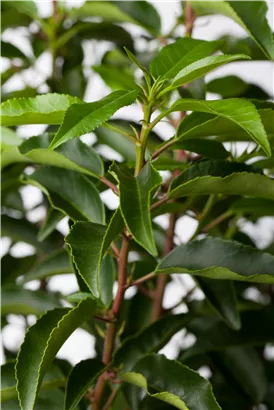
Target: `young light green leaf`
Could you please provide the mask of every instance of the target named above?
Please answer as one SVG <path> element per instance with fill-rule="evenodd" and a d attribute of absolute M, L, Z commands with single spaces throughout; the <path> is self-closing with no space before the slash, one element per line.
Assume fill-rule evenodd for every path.
<path fill-rule="evenodd" d="M 49 254 L 44 258 L 40 262 L 40 260 L 31 267 L 24 275 L 20 283 L 26 283 L 33 280 L 40 280 L 50 276 L 69 273 L 73 273 L 73 269 L 70 260 L 69 256 L 66 250 L 62 249 L 53 252 Z"/>
<path fill-rule="evenodd" d="M 10 361 L 1 366 L 1 403 L 5 402 L 14 398 L 17 398 L 16 384 L 15 373 L 15 361 Z M 41 390 L 51 389 L 55 387 L 65 386 L 66 381 L 64 376 L 60 370 L 56 365 L 52 364 L 46 374 L 42 382 L 40 389 Z"/>
<path fill-rule="evenodd" d="M 149 211 L 151 198 L 162 181 L 162 179 L 160 175 L 148 161 L 137 177 L 133 176 L 129 169 L 124 166 L 118 166 L 114 164 L 111 168 L 110 171 L 116 178 L 119 184 L 121 212 L 126 225 L 136 241 L 148 251 L 153 256 L 157 256 L 157 251 L 153 236 L 151 219 Z"/>
<path fill-rule="evenodd" d="M 117 209 L 108 225 L 108 226 L 85 222 L 78 222 L 73 225 L 69 233 L 65 239 L 66 244 L 68 245 L 74 262 L 78 272 L 89 288 L 92 294 L 96 297 L 100 297 L 100 266 L 103 257 L 113 239 L 123 230 L 123 221 L 119 209 Z"/>
<path fill-rule="evenodd" d="M 95 102 L 83 104 L 76 104 L 68 109 L 66 113 L 62 124 L 50 145 L 52 149 L 56 148 L 60 145 L 69 140 L 75 138 L 92 131 L 110 119 L 114 113 L 124 106 L 131 105 L 136 99 L 139 92 L 135 90 L 131 91 L 120 90 L 112 93 L 100 100 Z"/>
<path fill-rule="evenodd" d="M 88 359 L 80 362 L 73 368 L 68 378 L 66 388 L 65 399 L 65 403 L 64 410 L 74 410 L 77 405 L 83 396 L 90 387 L 94 384 L 96 380 L 103 371 L 105 367 L 102 362 L 97 359 Z"/>
<path fill-rule="evenodd" d="M 222 43 L 223 42 L 217 41 L 208 42 L 189 38 L 181 38 L 172 44 L 165 46 L 155 58 L 150 62 L 150 71 L 154 78 L 160 77 L 161 79 L 170 80 L 174 78 L 182 69 L 198 60 L 203 59 L 219 49 Z"/>
<path fill-rule="evenodd" d="M 233 281 L 221 281 L 217 280 L 213 281 L 207 278 L 197 277 L 196 281 L 204 293 L 208 301 L 213 308 L 227 324 L 227 325 L 236 330 L 240 328 L 241 324 L 240 315 L 237 306 L 237 300 Z"/>
<path fill-rule="evenodd" d="M 33 98 L 27 98 L 9 99 L 1 104 L 1 120 L 3 126 L 11 126 L 29 124 L 61 124 L 63 120 L 66 110 L 73 104 L 79 104 L 82 102 L 78 98 L 67 95 L 53 93 L 51 94 L 39 95 Z"/>
<path fill-rule="evenodd" d="M 26 184 L 31 184 L 38 187 L 49 197 L 52 207 L 68 215 L 74 220 L 84 220 L 93 221 L 97 223 L 105 223 L 105 210 L 98 191 L 94 185 L 86 176 L 73 171 L 52 167 L 42 166 L 22 182 Z"/>
<path fill-rule="evenodd" d="M 236 280 L 263 283 L 274 283 L 274 256 L 249 246 L 232 241 L 211 237 L 200 240 L 196 240 L 185 245 L 178 246 L 161 261 L 156 269 L 156 273 L 188 273 L 199 276 L 212 279 L 223 279 Z"/>
<path fill-rule="evenodd" d="M 223 65 L 237 60 L 249 59 L 251 58 L 242 54 L 237 54 L 235 55 L 225 55 L 209 56 L 194 62 L 186 66 L 181 70 L 179 72 L 175 77 L 170 87 L 169 87 L 163 91 L 171 90 L 183 85 L 191 82 L 205 75 L 216 68 Z"/>
<path fill-rule="evenodd" d="M 30 162 L 30 160 L 21 155 L 17 147 L 22 143 L 22 139 L 18 137 L 14 131 L 6 127 L 1 127 L 1 169 L 2 169 L 13 163 L 22 162 Z"/>
<path fill-rule="evenodd" d="M 33 291 L 11 284 L 6 284 L 8 285 L 2 286 L 2 294 L 1 313 L 2 315 L 13 314 L 21 314 L 25 316 L 32 314 L 35 315 L 39 315 L 52 308 L 60 306 L 59 299 L 53 294 L 46 293 L 41 290 Z"/>
<path fill-rule="evenodd" d="M 274 45 L 272 33 L 266 17 L 267 9 L 267 5 L 264 1 L 249 2 L 249 3 L 230 1 L 219 1 L 215 2 L 199 1 L 191 1 L 191 4 L 195 11 L 198 15 L 217 14 L 222 14 L 232 19 L 237 23 L 245 30 L 247 31 L 252 38 L 258 45 L 268 58 L 274 59 Z"/>
<path fill-rule="evenodd" d="M 233 122 L 243 129 L 247 133 L 249 134 L 251 138 L 261 146 L 267 155 L 271 155 L 270 145 L 264 128 L 259 114 L 253 103 L 244 99 L 231 99 L 211 101 L 189 100 L 185 99 L 176 101 L 168 111 L 169 113 L 175 111 L 184 111 L 188 110 L 193 111 L 197 111 L 223 117 Z M 176 134 L 178 139 L 184 137 L 184 120 L 181 121 Z"/>
<path fill-rule="evenodd" d="M 97 301 L 88 298 L 81 302 L 74 308 L 60 308 L 49 311 L 39 318 L 35 324 L 29 328 L 26 335 L 17 357 L 16 370 L 17 388 L 20 404 L 22 410 L 30 410 L 34 408 L 37 393 L 46 372 L 60 348 L 67 339 L 74 331 L 78 327 L 95 313 Z"/>
<path fill-rule="evenodd" d="M 238 163 L 219 160 L 205 160 L 192 165 L 172 182 L 168 195 L 173 198 L 190 195 L 203 195 L 216 193 L 226 195 L 242 195 L 261 198 L 274 199 L 274 180 L 267 176 L 261 174 L 260 169 L 242 163 Z"/>
<path fill-rule="evenodd" d="M 198 409 L 209 410 L 221 410 L 213 394 L 212 387 L 210 383 L 196 372 L 176 361 L 167 359 L 162 355 L 153 355 L 146 356 L 138 362 L 132 372 L 122 373 L 121 376 L 124 381 L 131 383 L 146 390 L 147 394 L 153 397 L 168 403 L 178 409 L 185 410 L 194 410 Z"/>
<path fill-rule="evenodd" d="M 117 367 L 122 366 L 122 371 L 131 371 L 137 362 L 146 354 L 159 351 L 161 349 L 165 346 L 175 333 L 184 328 L 193 317 L 191 314 L 177 314 L 179 315 L 165 316 L 134 335 L 127 338 L 116 351 L 113 362 L 113 366 Z"/>
<path fill-rule="evenodd" d="M 53 151 L 48 148 L 54 136 L 48 134 L 44 134 L 42 135 L 33 137 L 26 140 L 20 145 L 19 150 L 24 157 L 36 163 L 68 169 L 90 175 L 97 178 L 104 175 L 103 163 L 100 157 L 94 149 L 84 143 L 79 139 L 75 139 L 67 142 Z"/>

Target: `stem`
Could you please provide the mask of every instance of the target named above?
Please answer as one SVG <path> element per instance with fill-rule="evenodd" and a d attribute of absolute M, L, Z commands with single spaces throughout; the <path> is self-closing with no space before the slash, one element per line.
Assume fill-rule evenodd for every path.
<path fill-rule="evenodd" d="M 166 196 L 164 197 L 158 201 L 151 205 L 150 210 L 151 211 L 155 210 L 156 209 L 163 204 L 167 202 L 168 202 L 169 199 L 168 196 Z"/>
<path fill-rule="evenodd" d="M 103 406 L 103 410 L 108 410 L 116 397 L 118 393 L 119 389 L 118 388 L 114 390 L 113 390 L 106 403 L 104 407 Z"/>
<path fill-rule="evenodd" d="M 152 154 L 152 158 L 153 160 L 157 158 L 158 158 L 159 155 L 175 143 L 177 141 L 174 139 L 170 139 L 167 143 L 163 145 L 157 150 Z"/>
<path fill-rule="evenodd" d="M 113 316 L 117 319 L 119 315 L 121 306 L 126 288 L 127 272 L 127 260 L 129 248 L 129 239 L 124 235 L 121 249 L 118 262 L 118 289 L 113 303 L 112 310 Z M 102 360 L 105 365 L 109 365 L 112 359 L 112 355 L 114 348 L 117 331 L 117 322 L 113 322 L 108 324 L 104 346 L 103 356 Z M 105 372 L 99 377 L 94 393 L 94 400 L 92 408 L 94 410 L 100 410 L 100 404 L 104 390 L 107 377 L 107 373 Z"/>
<path fill-rule="evenodd" d="M 115 194 L 119 195 L 119 191 L 116 185 L 115 185 L 105 177 L 101 177 L 100 179 L 102 183 L 103 183 L 109 187 L 111 189 L 112 189 Z"/>
<path fill-rule="evenodd" d="M 222 214 L 216 218 L 204 227 L 201 232 L 203 233 L 207 233 L 208 232 L 213 228 L 223 221 L 228 218 L 232 215 L 232 212 L 230 211 L 226 211 L 226 212 Z"/>
<path fill-rule="evenodd" d="M 186 31 L 185 36 L 187 37 L 191 37 L 193 29 L 193 24 L 195 20 L 195 17 L 194 12 L 189 1 L 186 1 L 185 6 L 185 23 Z"/>
<path fill-rule="evenodd" d="M 131 286 L 135 286 L 135 285 L 137 286 L 143 283 L 148 280 L 152 279 L 156 276 L 155 272 L 152 272 L 140 278 L 135 281 L 134 281 L 129 285 Z"/>
<path fill-rule="evenodd" d="M 136 159 L 135 176 L 137 176 L 140 172 L 144 164 L 144 160 L 147 142 L 148 136 L 152 128 L 151 129 L 150 123 L 150 119 L 152 111 L 152 104 L 147 104 L 149 105 L 144 105 L 144 117 L 141 130 L 139 144 L 137 141 L 136 146 Z"/>
<path fill-rule="evenodd" d="M 166 274 L 160 274 L 157 280 L 157 283 L 155 292 L 153 309 L 152 314 L 152 320 L 153 322 L 157 320 L 162 314 L 162 305 L 167 278 L 168 278 Z M 173 249 L 174 241 L 173 241 L 176 222 L 177 217 L 175 213 L 169 215 L 169 227 L 167 232 L 165 248 L 164 252 L 165 256 L 167 254 Z"/>

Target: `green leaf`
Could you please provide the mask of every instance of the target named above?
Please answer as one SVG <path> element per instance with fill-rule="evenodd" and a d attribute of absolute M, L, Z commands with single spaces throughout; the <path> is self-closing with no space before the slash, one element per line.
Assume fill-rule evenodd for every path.
<path fill-rule="evenodd" d="M 46 255 L 43 259 L 36 262 L 28 271 L 24 273 L 24 277 L 22 279 L 20 283 L 26 283 L 33 280 L 40 280 L 50 276 L 69 273 L 73 273 L 73 270 L 67 250 L 61 249 Z"/>
<path fill-rule="evenodd" d="M 223 369 L 225 368 L 227 373 L 229 374 L 244 393 L 249 396 L 254 404 L 261 404 L 264 400 L 267 389 L 267 381 L 262 362 L 258 354 L 253 348 L 247 347 L 230 347 L 221 352 L 219 352 L 214 354 L 217 359 L 217 363 L 221 365 Z M 256 368 L 256 372 L 252 371 Z"/>
<path fill-rule="evenodd" d="M 130 371 L 141 358 L 146 354 L 158 351 L 165 346 L 175 333 L 184 328 L 193 317 L 191 314 L 177 314 L 179 315 L 165 316 L 139 332 L 127 338 L 121 345 L 116 352 L 114 357 L 113 366 L 117 367 L 122 366 L 123 371 Z"/>
<path fill-rule="evenodd" d="M 64 392 L 59 388 L 54 388 L 56 389 L 51 389 L 50 393 L 50 395 L 48 391 L 43 391 L 42 389 L 38 395 L 35 406 L 35 410 L 43 410 L 47 409 L 54 410 L 59 410 L 63 408 L 64 398 Z M 14 399 L 3 403 L 1 407 L 2 410 L 21 410 L 20 406 L 19 405 L 18 399 Z M 78 407 L 77 410 L 79 410 Z"/>
<path fill-rule="evenodd" d="M 10 254 L 5 254 L 1 259 L 1 284 L 12 282 L 14 283 L 17 277 L 21 276 L 31 269 L 34 264 L 36 259 L 36 255 L 29 256 L 17 258 L 12 257 Z"/>
<path fill-rule="evenodd" d="M 2 291 L 1 312 L 2 315 L 11 314 L 21 314 L 25 316 L 31 314 L 35 315 L 39 315 L 44 312 L 55 307 L 60 306 L 58 299 L 54 294 L 50 294 L 43 291 L 34 291 L 28 290 L 18 286 L 9 284 L 2 287 Z"/>
<path fill-rule="evenodd" d="M 253 84 L 249 84 L 247 83 L 237 76 L 232 75 L 230 76 L 226 76 L 221 78 L 217 78 L 211 81 L 207 85 L 207 91 L 213 93 L 220 94 L 223 98 L 240 97 L 251 98 L 266 99 L 270 98 L 269 94 L 268 94 L 261 88 Z"/>
<path fill-rule="evenodd" d="M 80 362 L 73 368 L 71 372 L 67 381 L 65 403 L 64 410 L 73 410 L 77 405 L 83 396 L 86 392 L 95 382 L 99 376 L 104 370 L 105 366 L 97 359 L 88 359 Z"/>
<path fill-rule="evenodd" d="M 92 103 L 80 104 L 76 104 L 68 109 L 65 116 L 62 124 L 50 145 L 50 148 L 55 148 L 62 144 L 70 139 L 75 138 L 92 131 L 111 118 L 114 113 L 124 106 L 130 105 L 137 99 L 138 91 L 122 91 L 116 91 L 112 93 L 100 100 Z"/>
<path fill-rule="evenodd" d="M 38 10 L 36 5 L 34 1 L 33 1 L 27 0 L 29 1 L 15 1 L 8 3 L 5 7 L 12 9 L 14 11 L 18 11 L 20 14 L 28 16 L 32 19 L 36 19 L 38 16 Z"/>
<path fill-rule="evenodd" d="M 150 207 L 151 198 L 162 181 L 162 179 L 160 175 L 148 161 L 137 177 L 134 177 L 128 169 L 124 166 L 119 167 L 114 164 L 111 168 L 110 172 L 115 176 L 119 184 L 120 196 L 120 204 L 122 215 L 127 226 L 136 241 L 143 247 L 153 256 L 157 256 L 157 251 L 153 236 L 151 218 L 149 211 Z"/>
<path fill-rule="evenodd" d="M 113 287 L 116 277 L 116 268 L 113 257 L 107 254 L 106 254 L 102 260 L 100 268 L 100 273 L 101 295 L 101 299 L 104 305 L 106 306 L 110 306 L 113 299 Z"/>
<path fill-rule="evenodd" d="M 190 195 L 203 195 L 216 193 L 226 195 L 242 195 L 261 198 L 274 199 L 274 180 L 266 176 L 261 174 L 259 169 L 242 163 L 238 163 L 219 160 L 205 160 L 192 165 L 171 183 L 169 194 L 169 198 L 175 198 Z"/>
<path fill-rule="evenodd" d="M 274 216 L 274 202 L 273 200 L 253 198 L 242 198 L 237 200 L 230 205 L 229 210 L 237 214 L 249 214 L 254 215 L 257 217 L 270 216 Z"/>
<path fill-rule="evenodd" d="M 74 308 L 60 308 L 49 311 L 39 318 L 35 324 L 28 329 L 23 343 L 17 356 L 16 369 L 17 389 L 20 403 L 22 410 L 30 410 L 34 408 L 37 393 L 46 372 L 58 351 L 66 340 L 81 323 L 90 318 L 96 309 L 96 301 L 89 298 L 81 302 Z"/>
<path fill-rule="evenodd" d="M 28 159 L 21 155 L 18 149 L 18 146 L 22 143 L 22 139 L 18 137 L 14 131 L 6 127 L 1 127 L 1 169 L 2 169 L 13 163 L 20 162 L 30 162 Z"/>
<path fill-rule="evenodd" d="M 37 236 L 38 241 L 41 242 L 47 238 L 55 229 L 57 224 L 64 218 L 64 214 L 55 209 L 50 207 L 47 213 L 46 219 L 45 220 L 39 230 Z"/>
<path fill-rule="evenodd" d="M 220 48 L 221 42 L 217 41 L 208 42 L 189 38 L 181 38 L 174 43 L 163 47 L 159 54 L 150 62 L 150 69 L 151 73 L 155 78 L 159 77 L 166 80 L 174 78 L 182 69 L 198 60 L 205 58 Z"/>
<path fill-rule="evenodd" d="M 221 410 L 213 394 L 211 384 L 196 372 L 178 362 L 167 359 L 162 355 L 148 355 L 138 362 L 132 372 L 122 373 L 122 379 L 146 390 L 147 394 L 153 397 L 168 403 L 177 408 L 183 410 L 194 410 L 198 409 L 211 410 Z"/>
<path fill-rule="evenodd" d="M 53 166 L 72 170 L 90 175 L 97 178 L 104 175 L 104 170 L 103 163 L 100 157 L 94 149 L 84 143 L 79 139 L 75 139 L 67 142 L 53 151 L 48 148 L 54 136 L 48 134 L 44 134 L 42 135 L 33 137 L 26 140 L 20 145 L 19 150 L 22 155 L 35 163 Z"/>
<path fill-rule="evenodd" d="M 82 102 L 78 98 L 67 95 L 55 94 L 46 94 L 44 95 L 39 95 L 33 98 L 25 98 L 13 99 L 6 101 L 1 104 L 1 117 L 3 126 L 9 126 L 29 124 L 58 124 L 62 123 L 66 110 L 73 104 Z"/>
<path fill-rule="evenodd" d="M 230 327 L 236 330 L 240 329 L 241 323 L 240 316 L 238 311 L 237 304 L 236 305 L 237 300 L 234 285 L 234 283 L 230 281 L 221 281 L 217 280 L 213 281 L 209 279 L 200 277 L 196 279 L 197 283 L 204 293 L 208 301 L 213 308 Z"/>
<path fill-rule="evenodd" d="M 237 60 L 249 59 L 251 58 L 242 54 L 236 55 L 225 55 L 209 56 L 194 62 L 186 66 L 181 70 L 179 72 L 175 77 L 170 87 L 169 87 L 163 91 L 171 90 L 183 85 L 191 82 L 205 75 L 209 72 L 222 65 Z"/>
<path fill-rule="evenodd" d="M 23 52 L 11 43 L 1 41 L 1 56 L 4 57 L 11 59 L 16 58 L 27 59 L 27 58 Z"/>
<path fill-rule="evenodd" d="M 68 245 L 74 262 L 78 272 L 89 288 L 92 294 L 96 297 L 100 297 L 100 268 L 102 259 L 110 244 L 115 237 L 123 230 L 123 222 L 119 208 L 114 214 L 111 220 L 107 226 L 86 222 L 78 222 L 73 225 L 69 233 L 65 239 L 66 244 Z"/>
<path fill-rule="evenodd" d="M 249 34 L 262 50 L 268 58 L 273 59 L 274 57 L 274 45 L 272 33 L 266 17 L 267 9 L 267 5 L 264 1 L 260 1 L 245 3 L 247 2 L 221 1 L 215 2 L 199 1 L 191 1 L 191 4 L 195 12 L 199 15 L 218 14 L 222 14 L 232 19 L 248 32 Z"/>
<path fill-rule="evenodd" d="M 200 240 L 196 240 L 185 245 L 178 246 L 161 261 L 156 269 L 157 274 L 164 272 L 167 273 L 188 273 L 199 276 L 212 279 L 223 279 L 236 280 L 261 283 L 274 283 L 274 256 L 249 246 L 232 241 L 211 237 Z"/>
<path fill-rule="evenodd" d="M 18 219 L 12 218 L 7 215 L 2 215 L 1 220 L 1 228 L 2 236 L 6 236 L 11 238 L 13 242 L 18 242 L 20 241 L 25 242 L 44 252 L 47 252 L 55 250 L 62 245 L 63 241 L 63 236 L 56 231 L 51 234 L 45 241 L 41 242 L 37 241 L 38 228 L 36 225 L 31 223 L 25 219 Z"/>
<path fill-rule="evenodd" d="M 212 159 L 226 159 L 230 154 L 224 147 L 220 142 L 213 140 L 191 139 L 188 140 L 180 139 L 172 145 L 172 150 L 181 149 L 196 153 Z"/>
<path fill-rule="evenodd" d="M 211 101 L 191 100 L 183 99 L 175 102 L 167 112 L 180 111 L 184 111 L 188 110 L 193 111 L 197 111 L 223 117 L 233 122 L 243 129 L 256 142 L 261 146 L 266 154 L 270 156 L 271 152 L 269 142 L 259 114 L 256 108 L 251 102 L 241 99 L 231 99 Z M 177 139 L 183 138 L 185 133 L 185 124 L 183 119 L 178 128 L 176 133 Z"/>
<path fill-rule="evenodd" d="M 126 68 L 110 67 L 112 66 L 102 64 L 97 66 L 92 66 L 93 70 L 100 75 L 103 80 L 113 91 L 118 90 L 124 90 L 139 89 L 135 81 L 134 76 L 131 70 Z"/>
<path fill-rule="evenodd" d="M 52 206 L 63 213 L 68 215 L 74 220 L 86 220 L 93 221 L 97 223 L 105 223 L 105 210 L 98 191 L 94 185 L 86 176 L 73 171 L 56 168 L 54 167 L 42 166 L 22 182 L 26 184 L 31 184 L 41 189 L 49 198 Z"/>
<path fill-rule="evenodd" d="M 15 361 L 10 361 L 1 366 L 1 401 L 2 403 L 17 397 L 16 385 L 15 372 Z M 51 389 L 55 387 L 64 386 L 66 381 L 64 376 L 60 370 L 56 365 L 52 364 L 46 374 L 41 385 L 40 389 L 43 390 L 47 389 Z"/>

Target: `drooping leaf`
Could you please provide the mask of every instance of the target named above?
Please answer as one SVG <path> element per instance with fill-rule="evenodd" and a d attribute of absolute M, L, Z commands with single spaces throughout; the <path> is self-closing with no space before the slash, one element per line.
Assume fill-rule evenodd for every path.
<path fill-rule="evenodd" d="M 96 177 L 103 176 L 104 172 L 102 160 L 95 150 L 91 147 L 84 143 L 79 139 L 75 139 L 67 142 L 54 150 L 49 149 L 49 146 L 52 140 L 53 136 L 49 134 L 44 134 L 39 136 L 33 137 L 26 140 L 19 146 L 20 153 L 26 158 L 31 160 L 32 162 L 47 165 L 68 169 Z"/>
<path fill-rule="evenodd" d="M 207 57 L 211 54 L 219 49 L 221 42 L 215 41 L 209 42 L 188 38 L 183 38 L 178 40 L 174 43 L 163 47 L 159 54 L 150 62 L 150 71 L 155 78 L 161 77 L 163 79 L 173 79 L 182 69 L 200 59 Z"/>
<path fill-rule="evenodd" d="M 242 195 L 261 198 L 274 199 L 274 180 L 267 176 L 261 174 L 258 168 L 244 164 L 219 160 L 214 161 L 206 160 L 191 166 L 172 182 L 169 193 L 169 197 L 173 198 L 190 195 L 203 195 L 216 193 L 226 195 Z"/>
<path fill-rule="evenodd" d="M 38 187 L 48 196 L 52 206 L 63 213 L 68 215 L 74 220 L 86 220 L 93 221 L 97 223 L 105 223 L 105 213 L 103 204 L 98 191 L 94 185 L 86 176 L 73 171 L 52 167 L 42 166 L 38 169 L 26 179 L 24 179 L 24 183 L 33 185 Z"/>
<path fill-rule="evenodd" d="M 177 408 L 183 410 L 195 410 L 200 408 L 206 410 L 221 410 L 213 394 L 212 387 L 210 383 L 196 372 L 178 362 L 167 359 L 162 355 L 149 355 L 141 359 L 134 368 L 132 372 L 122 373 L 122 379 L 129 383 L 131 383 L 145 389 L 148 395 L 168 403 Z"/>
<path fill-rule="evenodd" d="M 5 402 L 12 399 L 17 398 L 16 384 L 15 373 L 15 361 L 10 361 L 1 366 L 1 403 Z M 46 374 L 41 385 L 40 389 L 42 390 L 51 389 L 55 387 L 64 386 L 65 384 L 65 378 L 61 371 L 56 365 L 52 364 Z"/>
<path fill-rule="evenodd" d="M 151 197 L 162 181 L 159 173 L 152 166 L 149 161 L 143 168 L 137 177 L 134 177 L 126 167 L 113 165 L 111 168 L 111 173 L 114 174 L 118 181 L 120 193 L 120 203 L 122 215 L 127 226 L 136 241 L 148 251 L 151 255 L 156 256 L 157 252 L 152 231 L 152 226 L 149 212 Z"/>
<path fill-rule="evenodd" d="M 65 239 L 78 272 L 94 296 L 99 298 L 100 294 L 100 267 L 103 256 L 109 247 L 111 242 L 123 229 L 123 222 L 119 208 L 107 226 L 85 222 L 78 222 L 72 226 L 71 230 Z"/>
<path fill-rule="evenodd" d="M 274 283 L 274 256 L 251 247 L 232 241 L 211 237 L 200 240 L 196 240 L 185 245 L 178 246 L 161 261 L 156 269 L 157 274 L 162 272 L 169 273 L 188 273 L 199 276 L 212 279 L 224 279 L 245 281 L 261 283 Z"/>
<path fill-rule="evenodd" d="M 240 328 L 241 324 L 239 312 L 238 312 L 236 295 L 234 287 L 234 283 L 230 281 L 221 281 L 217 280 L 213 281 L 209 279 L 202 277 L 195 278 L 199 286 L 204 293 L 208 301 L 214 309 L 230 327 L 237 330 Z"/>
<path fill-rule="evenodd" d="M 67 110 L 64 120 L 62 124 L 50 145 L 50 148 L 55 148 L 67 141 L 92 131 L 101 125 L 106 121 L 110 119 L 113 114 L 121 108 L 131 104 L 136 100 L 139 91 L 126 91 L 122 90 L 120 91 L 116 91 L 96 102 L 83 104 L 75 104 Z"/>
<path fill-rule="evenodd" d="M 73 104 L 82 102 L 78 98 L 67 95 L 53 94 L 46 94 L 44 95 L 39 95 L 33 98 L 25 98 L 13 99 L 6 101 L 1 104 L 1 118 L 3 126 L 9 126 L 29 124 L 61 124 L 63 120 L 66 110 Z"/>
<path fill-rule="evenodd" d="M 64 410 L 74 410 L 77 405 L 83 396 L 86 392 L 94 383 L 99 376 L 103 371 L 105 366 L 97 359 L 88 359 L 80 362 L 73 368 L 71 372 L 67 381 L 65 403 Z"/>
<path fill-rule="evenodd" d="M 49 254 L 44 258 L 40 261 L 37 261 L 28 271 L 24 273 L 24 276 L 21 283 L 26 283 L 33 280 L 40 280 L 51 276 L 60 274 L 73 273 L 73 269 L 67 251 L 63 249 L 60 249 Z"/>
<path fill-rule="evenodd" d="M 60 308 L 49 311 L 39 318 L 35 324 L 29 328 L 17 357 L 16 368 L 17 389 L 22 410 L 30 410 L 34 408 L 37 393 L 46 372 L 53 360 L 57 352 L 66 340 L 79 325 L 92 316 L 96 309 L 96 301 L 89 298 L 81 302 L 74 308 Z"/>
<path fill-rule="evenodd" d="M 224 98 L 243 97 L 249 99 L 266 99 L 270 98 L 269 94 L 268 94 L 260 87 L 253 84 L 249 84 L 244 81 L 239 77 L 231 75 L 220 78 L 215 79 L 209 82 L 206 87 L 208 92 L 220 94 Z"/>
<path fill-rule="evenodd" d="M 205 1 L 191 1 L 191 4 L 195 12 L 199 15 L 218 14 L 222 14 L 232 19 L 248 32 L 249 34 L 270 60 L 274 58 L 274 45 L 272 33 L 266 17 L 267 10 L 267 6 L 265 2 L 259 1 L 247 3 L 242 1 L 239 2 L 229 1 L 207 2 Z"/>
<path fill-rule="evenodd" d="M 225 55 L 209 56 L 194 62 L 186 66 L 181 70 L 179 72 L 175 77 L 170 87 L 163 91 L 171 90 L 183 85 L 191 82 L 207 74 L 207 73 L 224 64 L 238 60 L 249 59 L 249 57 L 242 54 L 234 55 Z"/>
<path fill-rule="evenodd" d="M 8 284 L 2 287 L 1 315 L 12 314 L 21 314 L 25 316 L 31 314 L 35 315 L 39 315 L 52 308 L 60 306 L 60 303 L 56 295 L 47 293 L 39 290 L 35 291 L 28 290 L 18 286 Z"/>
<path fill-rule="evenodd" d="M 270 145 L 258 111 L 251 102 L 241 99 L 231 99 L 211 101 L 191 100 L 183 99 L 175 102 L 167 112 L 178 111 L 184 111 L 186 110 L 197 111 L 223 117 L 233 122 L 243 129 L 256 142 L 261 146 L 267 155 L 271 155 Z M 177 129 L 176 137 L 179 139 L 184 137 L 184 118 Z"/>
<path fill-rule="evenodd" d="M 192 318 L 192 314 L 178 314 L 180 315 L 167 316 L 160 319 L 151 325 L 142 330 L 138 333 L 125 339 L 115 354 L 113 364 L 115 366 L 122 366 L 122 371 L 131 371 L 137 362 L 146 354 L 158 351 L 165 346 L 175 333 L 184 328 L 186 325 Z"/>

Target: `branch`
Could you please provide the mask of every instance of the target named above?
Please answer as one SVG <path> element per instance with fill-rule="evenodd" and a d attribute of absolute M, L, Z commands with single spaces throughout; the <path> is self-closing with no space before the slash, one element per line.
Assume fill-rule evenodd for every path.
<path fill-rule="evenodd" d="M 101 177 L 100 179 L 102 183 L 103 183 L 109 187 L 115 194 L 119 195 L 119 191 L 116 185 L 114 184 L 105 177 Z"/>

